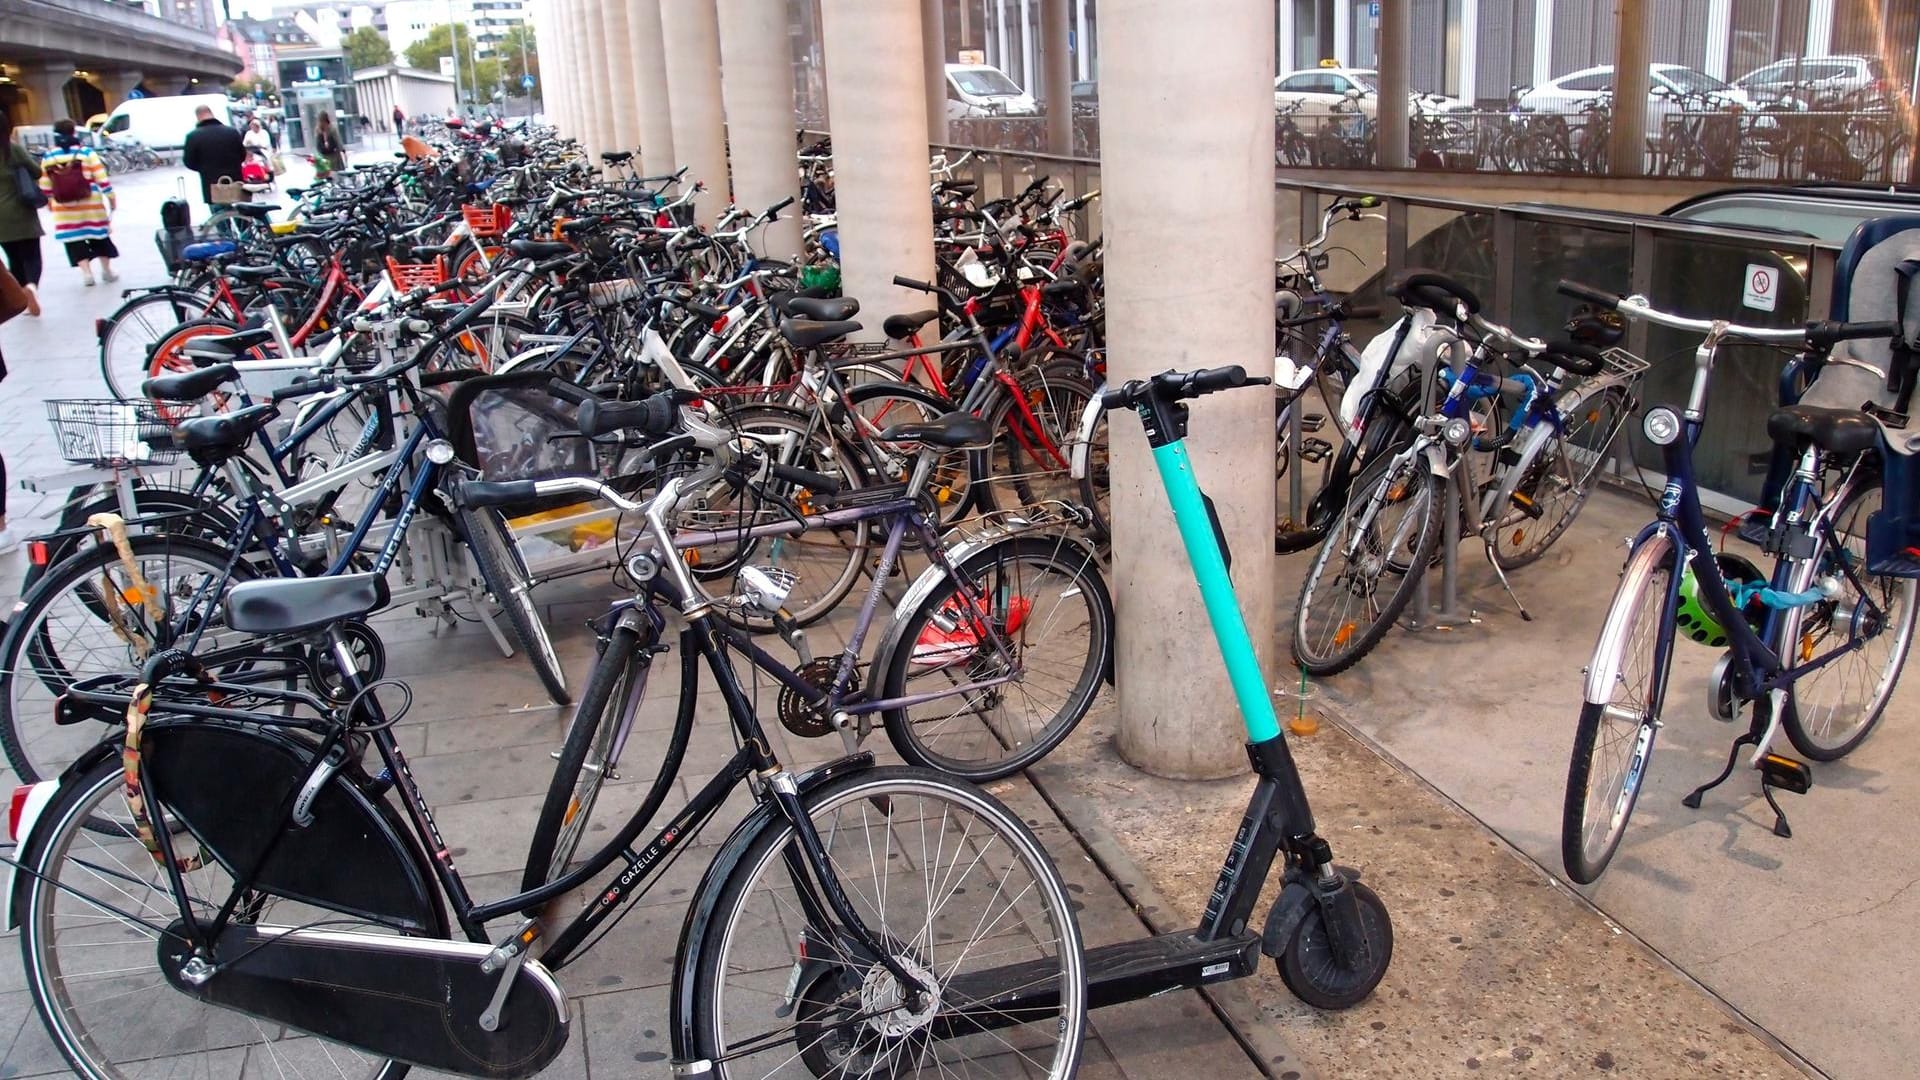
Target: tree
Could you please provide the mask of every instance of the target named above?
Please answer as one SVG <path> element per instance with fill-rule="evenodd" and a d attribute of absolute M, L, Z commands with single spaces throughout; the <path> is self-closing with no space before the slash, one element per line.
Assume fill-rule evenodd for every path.
<path fill-rule="evenodd" d="M 393 53 L 386 36 L 373 26 L 361 26 L 342 38 L 341 44 L 347 64 L 351 70 L 359 70 L 381 66 L 393 62 Z"/>
<path fill-rule="evenodd" d="M 406 49 L 404 55 L 409 66 L 420 69 L 437 72 L 440 68 L 440 57 L 455 56 L 455 43 L 460 50 L 457 55 L 461 82 L 465 84 L 474 65 L 474 43 L 467 27 L 463 25 L 440 24 L 430 28 L 424 36 Z"/>
<path fill-rule="evenodd" d="M 524 76 L 530 73 L 538 80 L 540 76 L 540 64 L 536 37 L 531 26 L 522 24 L 509 29 L 493 53 L 501 63 L 504 88 L 509 97 L 525 97 L 530 92 L 523 88 Z"/>

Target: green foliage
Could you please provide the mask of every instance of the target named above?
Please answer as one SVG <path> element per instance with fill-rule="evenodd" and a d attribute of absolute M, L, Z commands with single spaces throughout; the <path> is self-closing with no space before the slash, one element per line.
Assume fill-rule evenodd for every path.
<path fill-rule="evenodd" d="M 474 65 L 474 43 L 466 25 L 441 24 L 430 28 L 424 36 L 406 49 L 404 55 L 409 66 L 433 72 L 440 71 L 440 57 L 457 55 L 463 84 Z M 455 52 L 456 43 L 460 52 Z"/>
<path fill-rule="evenodd" d="M 387 38 L 375 27 L 363 26 L 355 29 L 343 38 L 341 43 L 346 61 L 350 69 L 359 70 L 381 66 L 393 62 L 393 53 Z"/>
<path fill-rule="evenodd" d="M 522 87 L 523 77 L 530 72 L 538 81 L 541 76 L 536 36 L 530 26 L 523 25 L 511 28 L 497 47 L 494 54 L 501 63 L 503 88 L 510 97 L 525 97 L 530 93 Z"/>

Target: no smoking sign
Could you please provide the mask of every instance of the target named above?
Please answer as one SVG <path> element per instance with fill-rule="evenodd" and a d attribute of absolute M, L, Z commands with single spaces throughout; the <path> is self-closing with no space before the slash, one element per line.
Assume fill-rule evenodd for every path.
<path fill-rule="evenodd" d="M 1771 312 L 1776 309 L 1779 280 L 1779 272 L 1776 268 L 1759 264 L 1747 264 L 1745 271 L 1745 280 L 1743 288 L 1743 305 L 1754 309 Z"/>

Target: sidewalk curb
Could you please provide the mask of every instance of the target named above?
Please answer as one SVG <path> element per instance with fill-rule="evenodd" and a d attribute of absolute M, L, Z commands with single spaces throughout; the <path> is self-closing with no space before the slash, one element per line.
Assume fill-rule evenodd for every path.
<path fill-rule="evenodd" d="M 1174 914 L 1174 908 L 1151 883 L 1087 801 L 1047 781 L 1052 768 L 1043 760 L 1027 770 L 1026 778 L 1102 874 L 1118 890 L 1144 928 L 1156 935 L 1192 928 Z M 1278 1059 L 1286 1061 L 1285 1072 L 1297 1075 L 1300 1080 L 1320 1080 L 1320 1073 L 1291 1045 L 1261 1021 L 1258 1008 L 1237 981 L 1211 984 L 1197 990 L 1255 1067 L 1268 1078 L 1280 1076 L 1271 1063 Z"/>

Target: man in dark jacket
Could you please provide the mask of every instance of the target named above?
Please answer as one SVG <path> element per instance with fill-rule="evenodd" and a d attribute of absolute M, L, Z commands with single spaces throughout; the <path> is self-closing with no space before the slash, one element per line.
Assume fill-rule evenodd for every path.
<path fill-rule="evenodd" d="M 196 111 L 197 125 L 183 143 L 182 165 L 200 176 L 203 201 L 212 206 L 211 186 L 224 178 L 239 181 L 245 154 L 242 136 L 237 130 L 217 119 L 209 107 L 201 106 Z"/>

